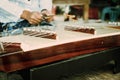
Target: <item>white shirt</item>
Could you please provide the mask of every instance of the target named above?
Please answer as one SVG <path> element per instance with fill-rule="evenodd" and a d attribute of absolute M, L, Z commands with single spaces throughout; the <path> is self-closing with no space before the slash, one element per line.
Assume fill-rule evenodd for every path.
<path fill-rule="evenodd" d="M 68 14 L 70 11 L 70 6 L 65 6 L 65 11 L 64 12 Z"/>
<path fill-rule="evenodd" d="M 21 13 L 22 15 L 23 10 L 27 9 L 25 10 L 36 11 L 41 11 L 41 9 L 48 9 L 50 12 L 52 9 L 52 0 L 29 0 L 31 1 L 27 0 L 15 0 L 17 1 L 13 0 L 15 1 L 9 0 L 2 0 L 2 2 L 0 2 L 0 21 L 2 22 L 17 21 L 20 17 Z"/>

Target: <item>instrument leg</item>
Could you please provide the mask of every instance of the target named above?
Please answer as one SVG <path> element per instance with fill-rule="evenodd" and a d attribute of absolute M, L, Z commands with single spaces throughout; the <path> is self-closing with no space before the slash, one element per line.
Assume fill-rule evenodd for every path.
<path fill-rule="evenodd" d="M 117 50 L 116 48 L 114 55 L 113 53 L 115 63 L 113 72 L 116 73 L 120 72 L 120 48 L 118 48 Z"/>

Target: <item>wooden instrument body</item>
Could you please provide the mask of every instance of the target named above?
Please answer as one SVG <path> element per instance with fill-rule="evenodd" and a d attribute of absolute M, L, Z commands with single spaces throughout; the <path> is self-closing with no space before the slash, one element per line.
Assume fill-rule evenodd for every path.
<path fill-rule="evenodd" d="M 96 28 L 97 34 L 93 35 L 93 34 L 82 33 L 78 32 L 66 31 L 64 29 L 64 25 L 58 25 L 57 29 L 56 30 L 57 36 L 58 38 L 56 40 L 46 39 L 38 37 L 29 36 L 23 35 L 14 36 L 2 37 L 0 40 L 0 41 L 4 42 L 17 42 L 21 43 L 21 47 L 23 50 L 24 51 L 12 52 L 14 53 L 1 54 L 0 57 L 0 70 L 3 71 L 7 72 L 11 72 L 28 68 L 33 67 L 40 65 L 44 65 L 50 63 L 67 59 L 77 56 L 88 54 L 99 51 L 106 50 L 120 46 L 120 30 L 106 27 L 102 28 Z"/>

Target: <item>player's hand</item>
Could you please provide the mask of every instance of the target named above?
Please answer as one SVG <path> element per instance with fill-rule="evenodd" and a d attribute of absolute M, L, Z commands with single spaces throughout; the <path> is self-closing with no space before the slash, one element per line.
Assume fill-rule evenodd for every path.
<path fill-rule="evenodd" d="M 24 13 L 21 15 L 21 18 L 28 20 L 29 23 L 32 24 L 39 24 L 41 22 L 42 18 L 42 16 L 40 12 L 31 12 L 26 10 L 22 12 Z"/>

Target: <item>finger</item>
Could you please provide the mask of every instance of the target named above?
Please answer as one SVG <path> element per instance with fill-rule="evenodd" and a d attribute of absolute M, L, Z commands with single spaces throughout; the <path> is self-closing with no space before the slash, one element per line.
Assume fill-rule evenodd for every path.
<path fill-rule="evenodd" d="M 40 19 L 41 21 L 42 17 L 41 15 L 37 15 L 36 14 L 35 19 L 39 21 Z"/>
<path fill-rule="evenodd" d="M 38 13 L 36 13 L 35 18 L 40 19 L 42 18 L 42 14 Z"/>
<path fill-rule="evenodd" d="M 38 22 L 42 21 L 40 20 L 42 19 L 36 16 L 32 16 L 30 20 L 33 21 Z"/>
<path fill-rule="evenodd" d="M 43 19 L 42 18 L 38 16 L 33 16 L 35 17 L 31 17 L 31 21 L 39 22 Z"/>
<path fill-rule="evenodd" d="M 31 24 L 39 24 L 41 22 L 36 20 L 31 19 L 29 22 Z"/>

